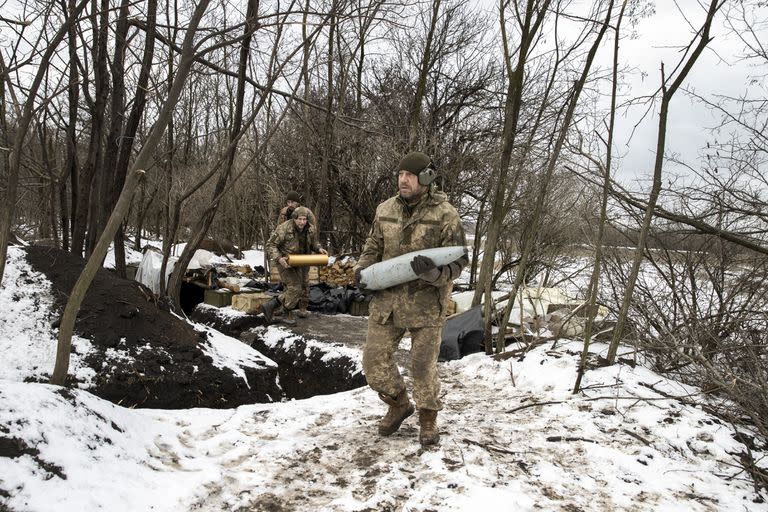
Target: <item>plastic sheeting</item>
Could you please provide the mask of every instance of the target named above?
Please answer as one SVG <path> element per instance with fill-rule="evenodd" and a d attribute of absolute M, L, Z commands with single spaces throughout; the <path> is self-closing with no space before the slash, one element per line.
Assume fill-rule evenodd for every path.
<path fill-rule="evenodd" d="M 160 272 L 162 261 L 162 254 L 156 250 L 146 250 L 136 272 L 135 279 L 150 288 L 154 294 L 160 294 Z M 206 250 L 198 249 L 193 255 L 186 270 L 194 270 L 209 266 L 213 253 Z M 166 265 L 165 279 L 166 283 L 178 259 L 177 257 L 169 257 L 167 267 Z"/>
<path fill-rule="evenodd" d="M 483 332 L 482 306 L 477 306 L 448 319 L 443 327 L 442 332 L 440 351 L 438 357 L 438 361 L 446 361 L 459 359 L 468 354 L 484 351 Z"/>
<path fill-rule="evenodd" d="M 152 250 L 147 250 L 144 254 L 141 262 L 136 272 L 135 280 L 147 286 L 154 294 L 159 294 L 161 282 L 160 277 L 160 271 L 163 257 L 159 252 Z M 167 284 L 168 277 L 172 271 L 177 258 L 171 257 L 166 267 L 165 278 Z"/>

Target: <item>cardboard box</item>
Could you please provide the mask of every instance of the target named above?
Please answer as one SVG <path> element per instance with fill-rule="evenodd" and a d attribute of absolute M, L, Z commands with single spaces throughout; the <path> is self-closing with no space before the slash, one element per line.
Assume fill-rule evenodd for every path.
<path fill-rule="evenodd" d="M 261 305 L 273 298 L 273 295 L 261 292 L 255 293 L 245 293 L 237 294 L 232 297 L 232 308 L 250 314 L 256 314 L 261 312 Z"/>

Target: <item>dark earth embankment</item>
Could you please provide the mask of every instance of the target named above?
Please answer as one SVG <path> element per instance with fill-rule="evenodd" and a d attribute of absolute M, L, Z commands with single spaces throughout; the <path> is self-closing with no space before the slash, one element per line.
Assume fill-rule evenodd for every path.
<path fill-rule="evenodd" d="M 203 349 L 206 345 L 205 334 L 197 332 L 187 323 L 170 313 L 159 308 L 151 299 L 151 295 L 135 281 L 123 279 L 110 270 L 100 268 L 86 294 L 75 325 L 75 334 L 90 340 L 94 348 L 85 356 L 86 364 L 96 371 L 95 384 L 89 391 L 102 398 L 127 407 L 167 408 L 171 409 L 196 407 L 229 408 L 245 404 L 279 400 L 282 394 L 277 383 L 277 369 L 270 366 L 241 366 L 248 382 L 233 373 L 232 369 L 216 367 Z M 66 301 L 85 264 L 83 259 L 61 250 L 49 247 L 31 246 L 26 248 L 27 258 L 34 269 L 43 273 L 52 283 L 59 316 L 63 311 Z"/>

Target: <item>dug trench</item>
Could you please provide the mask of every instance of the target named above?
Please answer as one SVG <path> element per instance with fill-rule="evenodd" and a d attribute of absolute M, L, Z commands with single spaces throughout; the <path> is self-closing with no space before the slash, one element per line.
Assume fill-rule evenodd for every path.
<path fill-rule="evenodd" d="M 124 279 L 109 269 L 100 269 L 84 298 L 75 326 L 75 334 L 90 341 L 90 348 L 83 356 L 84 362 L 95 374 L 87 390 L 96 396 L 126 407 L 178 409 L 195 407 L 230 408 L 252 403 L 264 403 L 338 392 L 362 386 L 366 383 L 355 360 L 342 356 L 329 357 L 316 345 L 307 350 L 307 340 L 286 334 L 293 342 L 269 346 L 253 328 L 263 325 L 263 317 L 251 315 L 233 322 L 218 320 L 195 309 L 191 319 L 241 339 L 279 366 L 266 363 L 240 367 L 247 379 L 237 376 L 231 368 L 217 366 L 211 357 L 207 333 L 196 330 L 187 322 L 159 306 L 147 289 L 135 281 Z M 54 333 L 67 299 L 86 261 L 63 250 L 48 247 L 30 246 L 25 248 L 27 259 L 34 271 L 42 273 L 51 282 L 55 303 L 51 316 L 51 328 Z M 67 386 L 79 385 L 72 377 Z M 22 281 L 26 276 L 14 276 Z"/>
<path fill-rule="evenodd" d="M 262 317 L 254 315 L 219 315 L 216 307 L 202 305 L 197 306 L 190 319 L 214 328 L 230 336 L 237 338 L 277 363 L 280 382 L 286 399 L 303 399 L 318 395 L 330 394 L 350 390 L 367 385 L 359 364 L 355 359 L 334 350 L 351 344 L 347 340 L 365 339 L 365 319 L 341 315 L 333 316 L 311 313 L 309 318 L 302 320 L 279 340 L 270 342 L 266 339 Z M 337 340 L 325 335 L 329 330 L 336 333 Z M 310 339 L 302 334 L 311 335 Z"/>

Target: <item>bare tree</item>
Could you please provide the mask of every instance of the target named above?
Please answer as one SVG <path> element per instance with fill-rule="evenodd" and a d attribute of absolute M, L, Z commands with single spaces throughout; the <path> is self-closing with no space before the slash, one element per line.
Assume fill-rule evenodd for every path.
<path fill-rule="evenodd" d="M 597 237 L 595 243 L 594 261 L 587 292 L 587 304 L 588 318 L 585 326 L 583 347 L 573 391 L 574 394 L 579 392 L 582 378 L 586 369 L 587 358 L 596 316 L 596 304 L 599 291 L 600 273 L 602 262 L 603 241 L 606 223 L 612 166 L 613 144 L 615 121 L 618 80 L 618 62 L 621 33 L 621 27 L 628 1 L 623 0 L 614 29 L 613 61 L 611 85 L 611 101 L 607 132 L 605 165 L 598 165 L 603 175 L 603 181 Z"/>
<path fill-rule="evenodd" d="M 606 16 L 594 41 L 586 57 L 580 76 L 575 82 L 567 103 L 556 141 L 548 160 L 545 174 L 540 181 L 540 186 L 530 218 L 523 236 L 520 261 L 513 285 L 511 294 L 499 325 L 500 335 L 497 344 L 497 352 L 503 350 L 504 336 L 516 296 L 524 281 L 528 263 L 530 259 L 535 241 L 535 234 L 538 229 L 544 203 L 554 170 L 558 163 L 561 151 L 566 139 L 580 95 L 589 76 L 594 59 L 603 37 L 611 21 L 614 2 L 612 0 L 608 3 Z"/>
<path fill-rule="evenodd" d="M 232 174 L 235 157 L 239 141 L 242 135 L 243 125 L 243 114 L 246 83 L 246 74 L 251 48 L 250 48 L 252 36 L 257 27 L 258 0 L 249 0 L 244 27 L 244 35 L 240 48 L 238 67 L 237 87 L 232 125 L 230 133 L 230 143 L 227 149 L 224 162 L 213 192 L 212 200 L 197 223 L 188 243 L 180 256 L 172 274 L 169 284 L 168 294 L 174 302 L 178 305 L 182 277 L 195 251 L 205 236 L 212 222 L 223 191 Z"/>
<path fill-rule="evenodd" d="M 625 293 L 609 348 L 607 358 L 610 363 L 614 362 L 623 331 L 625 325 L 635 283 L 639 272 L 655 206 L 661 189 L 662 181 L 666 142 L 666 130 L 669 112 L 669 105 L 672 98 L 687 77 L 690 71 L 710 41 L 710 30 L 715 16 L 723 4 L 723 0 L 710 0 L 705 20 L 695 36 L 694 40 L 688 47 L 685 55 L 676 68 L 680 70 L 673 79 L 666 76 L 664 64 L 661 65 L 661 101 L 659 109 L 659 121 L 653 180 L 642 225 L 626 287 Z"/>
<path fill-rule="evenodd" d="M 120 197 L 101 236 L 76 283 L 65 307 L 59 330 L 56 362 L 50 383 L 64 385 L 68 370 L 70 357 L 71 341 L 75 320 L 84 296 L 103 260 L 107 250 L 118 228 L 128 211 L 133 193 L 146 167 L 168 124 L 194 60 L 195 48 L 195 40 L 199 24 L 207 8 L 209 0 L 201 0 L 196 6 L 186 30 L 179 66 L 167 98 L 149 135 L 132 166 Z"/>
<path fill-rule="evenodd" d="M 5 195 L 3 199 L 2 214 L 0 218 L 0 283 L 4 273 L 7 250 L 15 209 L 20 167 L 26 138 L 33 119 L 37 95 L 45 75 L 48 64 L 58 49 L 59 44 L 69 32 L 70 25 L 74 23 L 87 4 L 89 0 L 81 0 L 74 10 L 68 13 L 63 22 L 51 39 L 47 48 L 41 55 L 37 63 L 37 70 L 27 91 L 27 96 L 22 105 L 15 100 L 18 112 L 18 118 L 12 138 L 11 150 L 8 160 L 8 177 Z M 0 78 L 11 93 L 11 97 L 18 97 L 15 92 L 15 88 L 10 79 L 10 73 L 2 54 L 0 54 L 0 70 L 2 74 Z"/>
<path fill-rule="evenodd" d="M 538 37 L 552 0 L 544 0 L 540 2 L 533 0 L 527 0 L 522 11 L 517 19 L 520 41 L 515 53 L 517 59 L 514 63 L 507 36 L 506 15 L 507 2 L 500 0 L 499 5 L 500 24 L 502 32 L 502 43 L 504 50 L 504 65 L 507 72 L 507 89 L 504 102 L 504 125 L 501 141 L 501 151 L 497 170 L 491 180 L 494 185 L 490 224 L 487 231 L 483 252 L 484 255 L 477 280 L 477 284 L 472 303 L 473 307 L 480 303 L 484 294 L 486 298 L 484 312 L 486 323 L 485 341 L 487 354 L 491 352 L 490 320 L 492 308 L 491 293 L 491 277 L 493 270 L 495 253 L 504 216 L 504 209 L 507 187 L 507 176 L 510 166 L 522 106 L 521 101 L 527 61 Z"/>
<path fill-rule="evenodd" d="M 442 0 L 432 0 L 431 5 L 431 10 L 427 19 L 427 32 L 420 63 L 418 67 L 418 77 L 416 83 L 416 89 L 411 108 L 408 124 L 408 129 L 409 133 L 407 145 L 407 149 L 415 149 L 417 145 L 422 105 L 427 85 L 427 81 L 430 70 L 433 63 L 433 42 L 438 22 Z"/>

